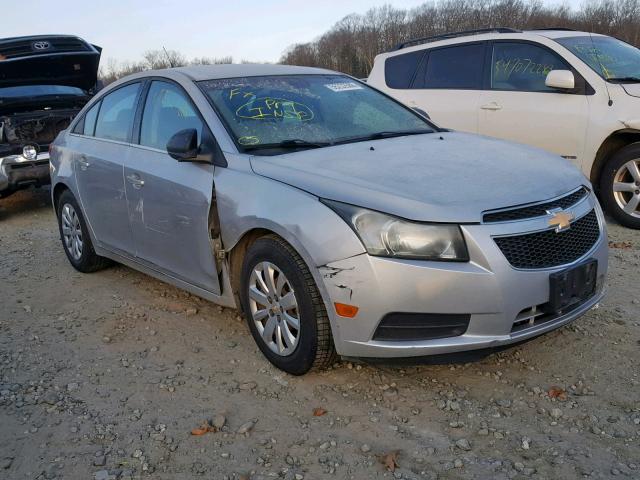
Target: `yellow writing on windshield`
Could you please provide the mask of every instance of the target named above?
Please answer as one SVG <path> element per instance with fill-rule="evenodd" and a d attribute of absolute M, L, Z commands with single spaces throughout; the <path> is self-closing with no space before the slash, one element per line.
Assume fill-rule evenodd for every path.
<path fill-rule="evenodd" d="M 242 145 L 253 145 L 258 144 L 260 143 L 260 139 L 258 137 L 254 136 L 245 136 L 238 138 L 238 143 Z"/>
<path fill-rule="evenodd" d="M 240 99 L 245 98 L 251 97 L 255 97 L 254 93 L 249 91 L 245 91 L 240 87 L 236 87 L 229 90 L 229 98 L 230 100 L 234 98 L 235 97 L 239 97 Z"/>
<path fill-rule="evenodd" d="M 314 113 L 309 107 L 301 103 L 279 98 L 265 97 L 255 98 L 240 107 L 236 110 L 236 116 L 240 118 L 257 120 L 278 119 L 284 119 L 302 121 L 308 121 L 314 118 Z"/>

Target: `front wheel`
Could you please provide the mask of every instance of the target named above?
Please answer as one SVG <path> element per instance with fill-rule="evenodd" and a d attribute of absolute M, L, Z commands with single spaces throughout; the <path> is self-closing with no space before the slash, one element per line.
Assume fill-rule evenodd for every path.
<path fill-rule="evenodd" d="M 628 228 L 640 229 L 640 143 L 635 143 L 622 149 L 612 156 L 603 169 L 600 180 L 600 196 L 606 211 L 610 214 L 620 223 Z"/>
<path fill-rule="evenodd" d="M 245 257 L 242 270 L 241 299 L 244 312 L 252 334 L 261 351 L 273 365 L 293 375 L 301 375 L 313 368 L 323 368 L 331 365 L 336 357 L 328 316 L 320 294 L 307 265 L 296 251 L 287 243 L 279 237 L 273 235 L 260 238 L 250 247 Z"/>

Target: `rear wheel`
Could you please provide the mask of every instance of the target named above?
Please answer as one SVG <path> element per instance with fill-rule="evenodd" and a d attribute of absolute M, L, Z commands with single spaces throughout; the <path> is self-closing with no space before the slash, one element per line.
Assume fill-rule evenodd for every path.
<path fill-rule="evenodd" d="M 75 269 L 84 273 L 90 273 L 104 268 L 111 263 L 109 260 L 96 254 L 91 241 L 86 223 L 79 206 L 75 198 L 69 190 L 62 193 L 57 203 L 57 212 L 60 234 L 64 250 L 70 262 Z"/>
<path fill-rule="evenodd" d="M 330 366 L 335 360 L 336 356 L 328 317 L 320 293 L 306 264 L 295 250 L 278 236 L 267 236 L 259 239 L 249 248 L 244 260 L 242 272 L 241 300 L 244 312 L 252 334 L 261 351 L 273 365 L 291 374 L 301 375 L 312 369 Z"/>
<path fill-rule="evenodd" d="M 607 212 L 623 225 L 635 229 L 640 229 L 640 143 L 635 143 L 622 149 L 612 156 L 603 169 L 600 180 L 600 190 L 602 202 Z"/>

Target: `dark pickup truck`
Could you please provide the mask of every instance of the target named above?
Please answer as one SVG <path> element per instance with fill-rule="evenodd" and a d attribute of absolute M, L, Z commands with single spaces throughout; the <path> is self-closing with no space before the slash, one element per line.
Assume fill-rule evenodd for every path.
<path fill-rule="evenodd" d="M 75 36 L 61 35 L 41 35 L 0 39 L 0 199 L 31 185 L 38 187 L 50 183 L 48 146 L 60 132 L 68 127 L 72 119 L 95 93 L 101 49 Z"/>

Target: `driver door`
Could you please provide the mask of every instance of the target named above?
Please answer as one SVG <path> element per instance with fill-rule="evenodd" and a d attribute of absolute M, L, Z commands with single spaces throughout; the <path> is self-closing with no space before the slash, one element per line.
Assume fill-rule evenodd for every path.
<path fill-rule="evenodd" d="M 216 294 L 220 293 L 219 278 L 209 230 L 209 216 L 213 193 L 213 164 L 179 162 L 168 155 L 166 145 L 170 138 L 180 130 L 196 128 L 200 142 L 206 127 L 195 107 L 184 90 L 176 84 L 168 81 L 154 80 L 149 84 L 143 104 L 139 129 L 134 135 L 134 142 L 138 138 L 138 145 L 133 146 L 126 162 L 124 175 L 130 221 L 138 260 L 149 267 L 178 279 Z"/>

